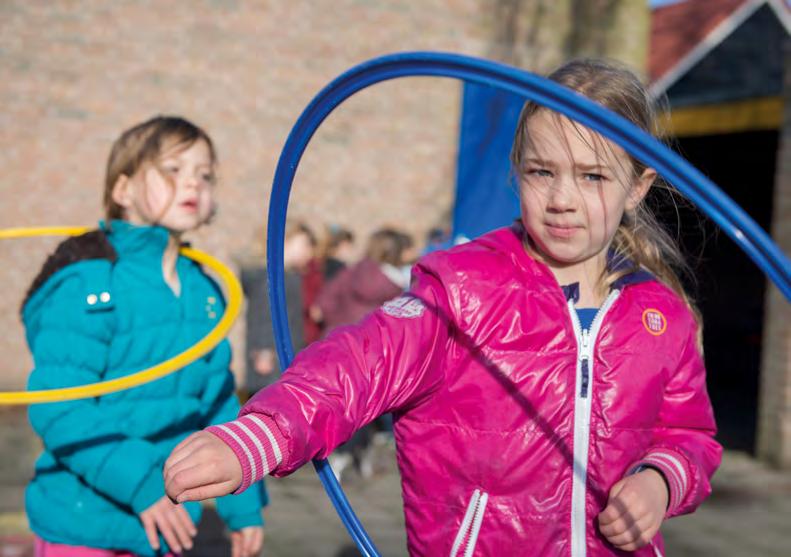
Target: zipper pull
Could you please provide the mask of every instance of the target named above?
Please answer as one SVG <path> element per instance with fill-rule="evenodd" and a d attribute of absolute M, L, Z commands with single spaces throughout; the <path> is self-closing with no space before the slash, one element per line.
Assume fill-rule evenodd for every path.
<path fill-rule="evenodd" d="M 582 359 L 581 366 L 581 390 L 580 394 L 582 398 L 587 398 L 589 383 L 589 378 L 588 357 L 586 356 Z"/>
<path fill-rule="evenodd" d="M 587 398 L 589 385 L 589 345 L 590 341 L 589 332 L 587 329 L 582 331 L 582 343 L 581 366 L 581 375 L 580 396 L 583 398 Z"/>

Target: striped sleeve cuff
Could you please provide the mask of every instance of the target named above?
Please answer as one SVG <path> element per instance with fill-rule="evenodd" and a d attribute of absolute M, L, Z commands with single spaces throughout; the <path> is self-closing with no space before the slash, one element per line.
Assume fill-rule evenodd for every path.
<path fill-rule="evenodd" d="M 260 480 L 273 471 L 282 461 L 286 441 L 272 418 L 262 414 L 250 413 L 234 421 L 208 427 L 206 430 L 220 438 L 232 449 L 242 467 L 243 475 L 241 485 L 235 490 L 234 495 L 243 492 L 252 484 Z"/>
<path fill-rule="evenodd" d="M 649 453 L 629 469 L 629 474 L 635 473 L 642 467 L 648 467 L 656 469 L 664 475 L 669 491 L 669 500 L 667 512 L 668 517 L 674 515 L 679 506 L 688 492 L 690 482 L 685 459 L 675 451 L 663 448 L 654 450 Z"/>

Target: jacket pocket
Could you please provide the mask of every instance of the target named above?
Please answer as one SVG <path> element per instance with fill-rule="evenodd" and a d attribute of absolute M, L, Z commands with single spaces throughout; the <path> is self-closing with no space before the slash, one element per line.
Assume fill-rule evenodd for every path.
<path fill-rule="evenodd" d="M 471 496 L 466 512 L 456 536 L 450 553 L 450 557 L 471 557 L 473 554 L 482 522 L 488 498 L 488 494 L 476 489 Z"/>

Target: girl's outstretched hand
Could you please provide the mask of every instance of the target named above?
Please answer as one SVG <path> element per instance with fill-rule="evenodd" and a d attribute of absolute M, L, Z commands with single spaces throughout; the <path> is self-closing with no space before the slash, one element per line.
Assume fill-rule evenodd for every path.
<path fill-rule="evenodd" d="M 263 545 L 264 537 L 264 529 L 259 526 L 241 528 L 240 530 L 231 532 L 231 557 L 257 557 L 260 553 Z"/>
<path fill-rule="evenodd" d="M 192 539 L 198 533 L 191 518 L 184 508 L 173 504 L 168 498 L 163 496 L 152 505 L 140 513 L 139 517 L 144 527 L 150 545 L 155 551 L 160 549 L 159 536 L 160 532 L 170 548 L 177 553 L 193 548 Z"/>
<path fill-rule="evenodd" d="M 650 468 L 626 477 L 615 484 L 609 492 L 608 506 L 598 515 L 599 530 L 614 547 L 625 551 L 634 551 L 648 544 L 657 533 L 665 515 L 669 496 L 665 481 L 659 472 Z"/>
<path fill-rule="evenodd" d="M 229 494 L 236 490 L 242 482 L 242 468 L 231 448 L 213 434 L 203 431 L 199 431 L 191 435 L 175 447 L 164 466 L 165 491 L 173 502 L 197 501 Z"/>

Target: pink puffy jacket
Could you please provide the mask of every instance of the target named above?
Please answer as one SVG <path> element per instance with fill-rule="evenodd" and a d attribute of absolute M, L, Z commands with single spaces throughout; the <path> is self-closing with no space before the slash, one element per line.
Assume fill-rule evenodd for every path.
<path fill-rule="evenodd" d="M 393 412 L 410 555 L 432 556 L 583 556 L 618 555 L 655 556 L 662 553 L 661 536 L 634 554 L 617 551 L 598 533 L 597 516 L 606 505 L 610 487 L 642 463 L 662 471 L 671 493 L 667 516 L 691 512 L 710 492 L 709 479 L 720 462 L 721 448 L 714 440 L 715 425 L 706 389 L 703 363 L 696 345 L 696 323 L 683 302 L 670 289 L 640 272 L 626 277 L 604 302 L 588 333 L 582 334 L 573 305 L 546 266 L 533 260 L 522 247 L 519 225 L 489 233 L 476 241 L 425 257 L 415 268 L 411 292 L 387 303 L 356 325 L 341 328 L 301 352 L 281 381 L 259 392 L 247 404 L 236 421 L 209 429 L 233 448 L 243 468 L 244 479 L 239 492 L 268 473 L 278 476 L 289 474 L 314 458 L 324 458 L 356 430 L 382 413 Z"/>

